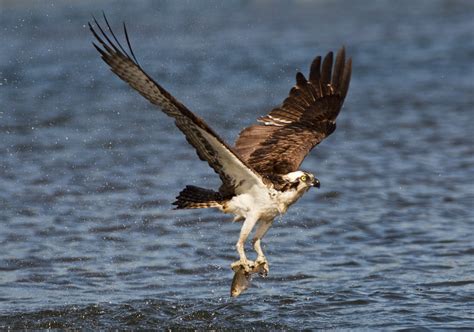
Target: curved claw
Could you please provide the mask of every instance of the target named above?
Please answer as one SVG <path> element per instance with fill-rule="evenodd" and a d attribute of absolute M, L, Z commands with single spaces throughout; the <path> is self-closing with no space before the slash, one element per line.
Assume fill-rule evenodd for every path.
<path fill-rule="evenodd" d="M 245 260 L 241 259 L 242 260 L 235 261 L 235 262 L 231 264 L 231 269 L 235 272 L 242 270 L 246 273 L 248 274 L 252 272 L 253 271 L 255 267 L 255 263 L 253 261 L 246 259 Z"/>
<path fill-rule="evenodd" d="M 260 276 L 265 277 L 267 277 L 269 272 L 269 266 L 268 262 L 265 257 L 261 258 L 258 258 L 255 262 L 255 268 L 256 272 L 258 272 Z"/>
<path fill-rule="evenodd" d="M 231 264 L 232 270 L 235 272 L 231 288 L 231 297 L 237 297 L 250 286 L 251 279 L 253 274 L 258 273 L 260 276 L 265 277 L 268 275 L 269 270 L 269 266 L 268 262 L 265 257 L 260 257 L 254 262 L 246 259 L 244 260 L 239 260 Z"/>

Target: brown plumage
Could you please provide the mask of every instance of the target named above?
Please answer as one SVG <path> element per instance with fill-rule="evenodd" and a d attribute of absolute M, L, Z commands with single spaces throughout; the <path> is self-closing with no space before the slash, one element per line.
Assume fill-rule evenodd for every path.
<path fill-rule="evenodd" d="M 351 74 L 351 58 L 346 63 L 344 47 L 337 54 L 333 74 L 333 52 L 328 53 L 325 57 L 321 69 L 321 57 L 316 57 L 310 68 L 309 80 L 306 79 L 302 73 L 298 72 L 296 76 L 296 86 L 291 89 L 289 95 L 279 107 L 273 109 L 269 114 L 258 119 L 261 124 L 252 125 L 241 132 L 236 142 L 236 149 L 243 159 L 260 174 L 286 174 L 297 170 L 309 151 L 335 130 L 336 126 L 335 120 L 339 113 L 348 90 Z"/>
<path fill-rule="evenodd" d="M 180 192 L 173 205 L 176 205 L 176 209 L 183 209 L 220 207 L 222 203 L 226 200 L 221 194 L 212 190 L 202 188 L 190 185 L 188 185 Z"/>
<path fill-rule="evenodd" d="M 255 184 L 264 186 L 265 180 L 257 173 L 227 144 L 200 118 L 193 113 L 150 77 L 141 67 L 136 59 L 130 44 L 126 28 L 124 23 L 124 31 L 128 47 L 131 55 L 124 49 L 117 39 L 104 14 L 104 19 L 111 37 L 109 37 L 94 18 L 96 26 L 100 32 L 101 36 L 96 32 L 89 22 L 89 28 L 102 47 L 92 43 L 103 59 L 110 67 L 113 72 L 153 104 L 157 105 L 169 116 L 175 119 L 175 124 L 184 134 L 187 140 L 195 149 L 200 159 L 208 162 L 209 166 L 218 174 L 223 183 L 222 190 L 228 193 L 239 193 L 239 187 Z"/>
<path fill-rule="evenodd" d="M 310 150 L 333 132 L 336 126 L 335 120 L 341 108 L 348 89 L 351 75 L 351 60 L 346 61 L 344 48 L 339 50 L 333 70 L 333 52 L 328 53 L 321 64 L 321 56 L 316 57 L 311 64 L 308 81 L 300 71 L 296 76 L 296 84 L 290 91 L 289 95 L 280 106 L 273 109 L 269 114 L 258 119 L 260 123 L 246 128 L 240 133 L 234 148 L 225 143 L 204 121 L 193 113 L 150 77 L 138 63 L 131 47 L 125 25 L 124 31 L 130 54 L 120 45 L 104 14 L 104 19 L 112 37 L 109 37 L 94 18 L 101 37 L 89 23 L 90 29 L 101 46 L 93 44 L 112 71 L 152 103 L 158 106 L 169 116 L 174 118 L 177 126 L 184 134 L 187 140 L 195 149 L 200 159 L 208 162 L 209 166 L 219 175 L 223 184 L 218 192 L 226 196 L 237 194 L 239 186 L 247 186 L 253 183 L 259 185 L 273 183 L 276 189 L 282 189 L 280 176 L 296 170 Z M 240 170 L 235 173 L 235 168 L 227 166 L 236 166 Z"/>

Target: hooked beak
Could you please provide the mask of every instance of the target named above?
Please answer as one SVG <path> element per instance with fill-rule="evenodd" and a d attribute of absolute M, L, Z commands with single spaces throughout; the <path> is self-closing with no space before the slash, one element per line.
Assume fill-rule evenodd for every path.
<path fill-rule="evenodd" d="M 315 177 L 311 185 L 315 187 L 320 188 L 320 181 L 316 178 Z"/>

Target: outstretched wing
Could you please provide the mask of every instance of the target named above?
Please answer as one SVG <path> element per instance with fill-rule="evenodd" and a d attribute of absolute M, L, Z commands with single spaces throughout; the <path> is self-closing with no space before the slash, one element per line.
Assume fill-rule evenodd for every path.
<path fill-rule="evenodd" d="M 280 106 L 272 110 L 269 114 L 258 119 L 261 124 L 252 125 L 241 132 L 236 142 L 236 150 L 245 161 L 261 174 L 286 174 L 297 170 L 304 159 L 311 149 L 332 133 L 336 127 L 335 119 L 339 113 L 348 90 L 351 74 L 351 59 L 346 61 L 344 48 L 341 48 L 336 57 L 335 65 L 333 69 L 333 52 L 327 54 L 321 66 L 321 56 L 316 57 L 311 64 L 309 80 L 299 71 L 296 76 L 296 84 L 290 91 L 289 95 Z"/>
<path fill-rule="evenodd" d="M 227 193 L 240 193 L 255 185 L 264 186 L 263 178 L 258 174 L 244 161 L 200 118 L 194 114 L 151 78 L 141 67 L 136 59 L 130 44 L 126 28 L 124 23 L 124 31 L 130 54 L 124 49 L 117 39 L 104 14 L 104 19 L 110 34 L 110 38 L 94 18 L 97 32 L 89 22 L 89 28 L 102 47 L 92 43 L 104 60 L 110 67 L 113 72 L 153 104 L 159 106 L 163 112 L 174 119 L 177 126 L 184 134 L 188 142 L 195 148 L 200 159 L 206 161 L 219 175 Z"/>

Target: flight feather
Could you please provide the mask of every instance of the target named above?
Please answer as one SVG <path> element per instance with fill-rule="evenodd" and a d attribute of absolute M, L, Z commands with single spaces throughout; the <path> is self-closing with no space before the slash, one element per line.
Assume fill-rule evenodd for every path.
<path fill-rule="evenodd" d="M 108 35 L 94 18 L 95 25 L 98 31 L 97 32 L 89 22 L 89 27 L 99 44 L 93 43 L 102 58 L 110 67 L 113 72 L 153 104 L 161 108 L 164 113 L 175 119 L 175 124 L 184 134 L 187 140 L 195 149 L 199 157 L 210 165 L 220 177 L 223 183 L 223 187 L 228 194 L 238 194 L 253 185 L 264 186 L 264 180 L 227 144 L 200 118 L 193 113 L 148 75 L 142 68 L 137 61 L 130 44 L 127 31 L 124 24 L 124 31 L 130 54 L 124 49 L 117 39 L 104 14 L 104 19 L 108 28 Z"/>
<path fill-rule="evenodd" d="M 245 161 L 261 174 L 285 174 L 296 171 L 311 149 L 332 133 L 336 127 L 336 118 L 339 113 L 348 90 L 351 74 L 351 60 L 346 61 L 344 48 L 341 48 L 336 57 L 335 65 L 333 69 L 333 52 L 328 53 L 321 64 L 321 57 L 317 57 L 312 61 L 308 80 L 300 71 L 296 75 L 296 84 L 290 91 L 289 95 L 280 106 L 276 107 L 268 114 L 258 119 L 259 123 L 246 128 L 240 133 L 235 146 L 237 151 Z"/>

